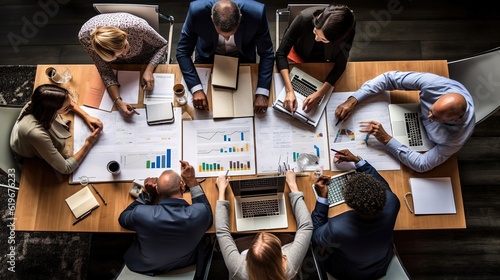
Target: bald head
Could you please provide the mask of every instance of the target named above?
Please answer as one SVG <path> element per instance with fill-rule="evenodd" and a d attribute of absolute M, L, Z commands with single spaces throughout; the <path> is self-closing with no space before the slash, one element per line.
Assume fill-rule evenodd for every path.
<path fill-rule="evenodd" d="M 465 113 L 467 107 L 467 103 L 465 98 L 461 94 L 455 93 L 447 93 L 440 97 L 430 108 L 428 118 L 432 119 L 438 122 L 443 122 L 458 121 Z"/>
<path fill-rule="evenodd" d="M 237 5 L 233 2 L 229 0 L 218 0 L 212 8 L 212 19 L 217 29 L 222 32 L 226 33 L 235 31 L 238 27 L 240 22 L 241 16 L 240 11 Z"/>
<path fill-rule="evenodd" d="M 158 179 L 158 190 L 159 194 L 167 198 L 171 198 L 182 197 L 183 190 L 183 186 L 181 178 L 175 171 L 171 170 L 165 170 Z"/>

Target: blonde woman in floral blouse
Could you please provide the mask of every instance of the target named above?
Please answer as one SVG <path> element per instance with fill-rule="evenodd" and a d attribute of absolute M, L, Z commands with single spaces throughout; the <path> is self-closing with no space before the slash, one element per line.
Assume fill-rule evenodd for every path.
<path fill-rule="evenodd" d="M 167 52 L 167 41 L 157 32 L 143 19 L 127 13 L 109 13 L 98 15 L 92 18 L 83 25 L 79 33 L 79 40 L 85 50 L 93 60 L 101 76 L 110 96 L 117 108 L 123 116 L 128 117 L 135 113 L 132 106 L 122 101 L 119 90 L 119 84 L 117 78 L 112 69 L 112 64 L 148 64 L 142 77 L 142 85 L 147 90 L 152 90 L 154 87 L 154 80 L 153 73 L 157 65 L 164 61 L 166 50 Z"/>

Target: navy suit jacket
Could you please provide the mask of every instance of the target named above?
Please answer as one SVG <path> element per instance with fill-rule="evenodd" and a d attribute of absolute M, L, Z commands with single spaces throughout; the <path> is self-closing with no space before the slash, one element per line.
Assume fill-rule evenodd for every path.
<path fill-rule="evenodd" d="M 211 16 L 211 11 L 212 7 L 217 0 L 201 0 L 191 2 L 189 8 L 181 33 L 178 44 L 176 56 L 181 70 L 189 90 L 196 85 L 201 84 L 191 57 L 192 54 L 196 47 L 195 63 L 199 63 L 212 64 L 218 42 L 218 34 L 212 21 Z M 258 81 L 257 87 L 269 90 L 270 88 L 274 61 L 273 46 L 269 31 L 268 23 L 264 4 L 254 1 L 233 0 L 238 6 L 242 14 L 241 22 L 234 36 L 235 42 L 239 52 L 240 63 L 256 63 L 256 48 L 260 59 Z"/>
<path fill-rule="evenodd" d="M 141 203 L 141 199 L 134 201 L 120 215 L 119 222 L 122 227 L 136 232 L 137 237 L 124 255 L 125 263 L 130 270 L 146 274 L 152 275 L 187 266 L 196 263 L 197 246 L 206 232 L 212 224 L 213 220 L 211 208 L 205 194 L 192 199 L 193 205 L 188 204 L 184 199 L 170 198 L 162 198 L 157 205 L 149 205 Z"/>
<path fill-rule="evenodd" d="M 387 183 L 369 163 L 364 164 L 356 170 L 370 174 L 387 186 L 386 194 L 387 198 L 386 204 L 380 216 L 372 219 L 365 219 L 352 210 L 341 214 L 332 218 L 328 218 L 328 206 L 317 202 L 312 217 L 314 228 L 312 240 L 314 246 L 321 246 L 325 248 L 328 256 L 324 265 L 332 276 L 338 279 L 376 279 L 386 274 L 387 268 L 393 256 L 393 230 L 400 207 L 399 199 L 390 189 Z"/>

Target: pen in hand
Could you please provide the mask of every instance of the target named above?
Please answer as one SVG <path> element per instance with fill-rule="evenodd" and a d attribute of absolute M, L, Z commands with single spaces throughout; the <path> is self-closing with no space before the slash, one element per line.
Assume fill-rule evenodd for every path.
<path fill-rule="evenodd" d="M 367 147 L 370 146 L 368 144 L 369 136 L 370 138 L 370 134 L 369 132 L 366 136 L 364 141 Z"/>
<path fill-rule="evenodd" d="M 91 185 L 94 190 L 98 195 L 105 205 L 107 205 L 107 203 L 102 196 L 95 186 L 91 183 L 90 185 Z"/>
<path fill-rule="evenodd" d="M 139 115 L 141 114 L 135 110 L 136 108 L 130 105 L 127 105 L 127 110 L 132 111 L 136 114 Z"/>
<path fill-rule="evenodd" d="M 331 149 L 331 150 L 344 156 L 348 156 L 344 153 L 339 151 L 332 148 Z"/>
<path fill-rule="evenodd" d="M 335 125 L 335 126 L 339 126 L 338 125 L 342 120 L 342 118 L 339 118 Z"/>

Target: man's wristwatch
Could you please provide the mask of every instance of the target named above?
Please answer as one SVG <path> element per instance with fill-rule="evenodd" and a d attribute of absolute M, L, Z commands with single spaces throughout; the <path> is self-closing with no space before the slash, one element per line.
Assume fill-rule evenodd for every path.
<path fill-rule="evenodd" d="M 154 201 L 156 197 L 157 196 L 152 196 L 148 193 L 144 191 L 139 194 L 139 198 L 140 198 L 147 204 L 152 204 Z"/>

